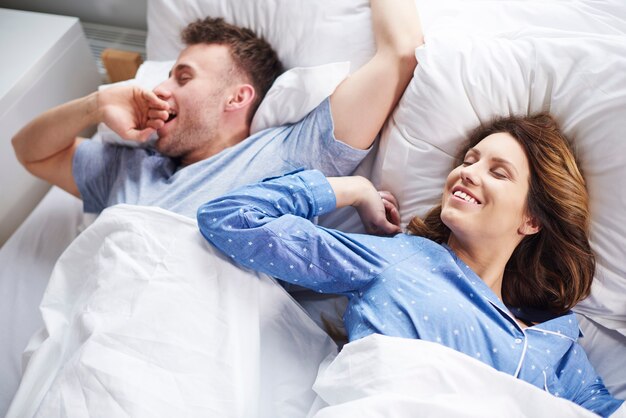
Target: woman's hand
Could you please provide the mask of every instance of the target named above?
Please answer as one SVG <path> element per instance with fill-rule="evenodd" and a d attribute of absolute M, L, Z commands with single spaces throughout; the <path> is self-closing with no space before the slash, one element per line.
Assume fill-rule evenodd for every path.
<path fill-rule="evenodd" d="M 402 232 L 399 226 L 400 220 L 397 201 L 391 193 L 386 191 L 377 191 L 370 181 L 361 176 L 353 176 L 351 177 L 333 177 L 328 179 L 335 193 L 338 208 L 346 206 L 353 206 L 357 211 L 362 221 L 367 232 L 372 234 L 387 235 Z"/>
<path fill-rule="evenodd" d="M 356 203 L 352 205 L 357 211 L 363 223 L 367 233 L 379 235 L 387 235 L 401 232 L 400 226 L 400 216 L 398 210 L 397 202 L 394 196 L 388 191 L 377 191 L 372 185 L 372 191 L 362 196 Z"/>

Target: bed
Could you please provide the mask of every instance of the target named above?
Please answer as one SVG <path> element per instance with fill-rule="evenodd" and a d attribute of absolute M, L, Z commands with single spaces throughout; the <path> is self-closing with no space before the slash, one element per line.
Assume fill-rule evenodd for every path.
<path fill-rule="evenodd" d="M 320 311 L 335 314 L 342 300 L 317 298 L 305 292 L 296 296 L 300 304 L 270 278 L 236 268 L 217 254 L 199 237 L 193 221 L 159 209 L 121 205 L 108 209 L 96 219 L 82 213 L 81 202 L 54 187 L 0 251 L 0 413 L 10 417 L 53 416 L 180 416 L 286 417 L 383 416 L 482 416 L 592 416 L 587 411 L 445 348 L 427 343 L 375 336 L 345 346 L 338 355 L 336 344 L 318 327 Z M 398 196 L 403 224 L 416 214 L 422 214 L 435 203 L 457 147 L 469 129 L 497 114 L 552 112 L 574 145 L 587 180 L 592 206 L 592 246 L 599 259 L 591 296 L 576 307 L 584 336 L 581 343 L 614 396 L 626 398 L 626 199 L 623 184 L 626 172 L 626 6 L 621 0 L 595 1 L 417 0 L 427 44 L 415 51 L 419 63 L 414 78 L 382 132 L 376 148 L 356 171 Z M 151 87 L 164 77 L 181 47 L 178 34 L 185 23 L 204 15 L 221 16 L 232 22 L 251 27 L 273 44 L 288 71 L 274 84 L 253 120 L 253 130 L 298 120 L 371 56 L 373 48 L 368 0 L 238 0 L 148 0 L 147 60 L 131 82 Z M 320 219 L 324 225 L 360 232 L 358 217 L 348 208 Z M 101 125 L 96 140 L 122 141 Z"/>

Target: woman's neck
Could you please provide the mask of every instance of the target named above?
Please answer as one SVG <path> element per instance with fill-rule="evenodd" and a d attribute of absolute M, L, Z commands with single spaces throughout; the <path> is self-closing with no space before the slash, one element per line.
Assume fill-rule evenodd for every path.
<path fill-rule="evenodd" d="M 509 260 L 513 251 L 507 248 L 501 247 L 493 248 L 483 243 L 480 245 L 465 245 L 458 240 L 454 235 L 451 235 L 448 241 L 448 245 L 462 261 L 466 263 L 492 290 L 502 301 L 502 284 L 505 267 Z"/>

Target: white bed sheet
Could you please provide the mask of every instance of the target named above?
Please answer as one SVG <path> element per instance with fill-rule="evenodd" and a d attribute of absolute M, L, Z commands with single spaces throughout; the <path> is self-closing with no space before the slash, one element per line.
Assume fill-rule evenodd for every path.
<path fill-rule="evenodd" d="M 0 416 L 4 415 L 17 388 L 22 374 L 21 357 L 31 335 L 43 326 L 39 305 L 48 283 L 51 271 L 58 258 L 75 237 L 84 221 L 81 201 L 60 189 L 53 187 L 24 222 L 0 250 Z"/>

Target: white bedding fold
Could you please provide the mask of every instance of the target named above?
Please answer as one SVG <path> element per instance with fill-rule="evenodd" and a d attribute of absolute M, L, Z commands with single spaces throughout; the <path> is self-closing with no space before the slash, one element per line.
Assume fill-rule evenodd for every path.
<path fill-rule="evenodd" d="M 498 371 L 466 355 L 436 343 L 424 341 L 384 336 L 374 334 L 346 345 L 334 360 L 329 360 L 322 366 L 314 388 L 321 398 L 329 405 L 315 413 L 314 418 L 372 417 L 391 416 L 395 418 L 414 417 L 531 417 L 536 418 L 569 417 L 590 418 L 598 416 L 571 402 L 556 397 L 512 376 Z"/>

